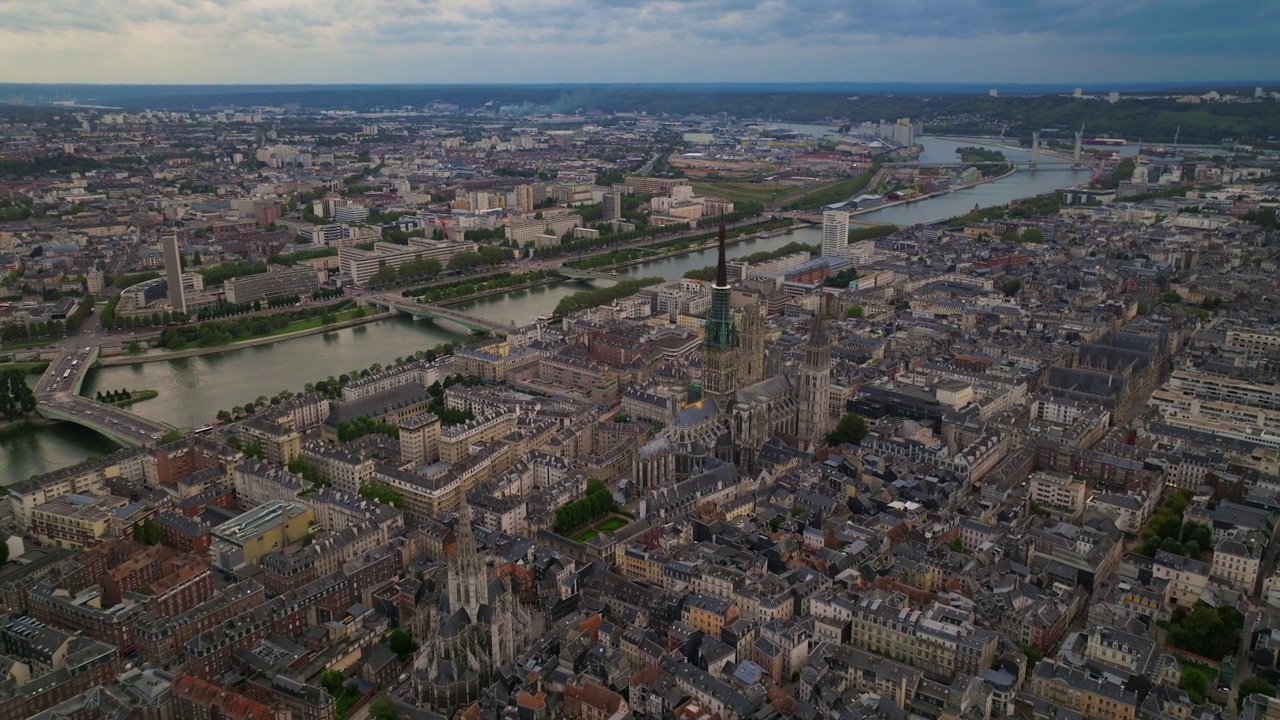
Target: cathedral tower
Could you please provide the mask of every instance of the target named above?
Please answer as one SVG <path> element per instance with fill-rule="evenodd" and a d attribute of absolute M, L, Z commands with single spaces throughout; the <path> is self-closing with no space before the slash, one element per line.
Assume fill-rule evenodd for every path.
<path fill-rule="evenodd" d="M 798 436 L 804 440 L 821 441 L 830 429 L 829 414 L 830 380 L 830 340 L 826 333 L 821 312 L 815 318 L 805 351 L 804 365 L 801 370 L 799 387 Z"/>
<path fill-rule="evenodd" d="M 464 492 L 460 490 L 461 498 L 459 515 L 455 529 L 456 543 L 456 555 L 448 561 L 448 596 L 450 612 L 465 610 L 469 618 L 474 621 L 477 617 L 479 606 L 489 601 L 487 589 L 488 583 L 486 562 L 477 549 L 474 535 L 470 508 Z"/>
<path fill-rule="evenodd" d="M 731 293 L 727 277 L 725 225 L 721 224 L 719 230 L 719 248 L 716 278 L 713 286 L 711 307 L 706 320 L 704 345 L 705 351 L 702 388 L 704 396 L 712 398 L 723 415 L 728 413 L 737 389 L 736 379 L 738 339 L 731 308 Z"/>
<path fill-rule="evenodd" d="M 739 322 L 738 329 L 740 341 L 739 361 L 735 379 L 740 387 L 748 387 L 764 379 L 765 343 L 764 309 L 757 296 L 739 308 L 738 318 Z"/>

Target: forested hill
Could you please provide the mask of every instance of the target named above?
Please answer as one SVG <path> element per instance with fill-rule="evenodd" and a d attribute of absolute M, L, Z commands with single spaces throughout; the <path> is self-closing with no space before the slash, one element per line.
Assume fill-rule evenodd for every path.
<path fill-rule="evenodd" d="M 1171 97 L 1149 100 L 1124 98 L 1118 103 L 1070 97 L 1069 90 L 990 96 L 970 86 L 812 85 L 655 85 L 291 86 L 50 86 L 0 85 L 0 100 L 35 102 L 68 99 L 132 109 L 142 108 L 188 110 L 195 108 L 297 105 L 300 110 L 340 109 L 369 110 L 421 109 L 441 102 L 467 111 L 484 107 L 512 115 L 545 112 L 639 112 L 674 115 L 726 115 L 777 122 L 876 121 L 906 117 L 923 120 L 930 132 L 1030 134 L 1035 129 L 1058 128 L 1065 137 L 1084 124 L 1089 135 L 1105 134 L 1148 143 L 1170 143 L 1180 126 L 1183 143 L 1217 143 L 1226 138 L 1257 142 L 1280 136 L 1280 104 L 1271 100 L 1230 103 L 1178 103 Z M 1251 97 L 1252 87 L 1223 88 L 1219 90 Z"/>

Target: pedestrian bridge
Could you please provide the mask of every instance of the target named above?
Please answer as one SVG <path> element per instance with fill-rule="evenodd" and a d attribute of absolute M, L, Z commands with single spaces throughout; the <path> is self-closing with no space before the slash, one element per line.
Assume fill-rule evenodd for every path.
<path fill-rule="evenodd" d="M 515 328 L 514 324 L 507 324 L 475 316 L 453 309 L 437 305 L 427 304 L 399 296 L 386 294 L 369 296 L 364 299 L 370 304 L 388 309 L 394 312 L 409 315 L 418 318 L 446 320 L 462 326 L 473 332 L 484 332 L 505 335 Z"/>

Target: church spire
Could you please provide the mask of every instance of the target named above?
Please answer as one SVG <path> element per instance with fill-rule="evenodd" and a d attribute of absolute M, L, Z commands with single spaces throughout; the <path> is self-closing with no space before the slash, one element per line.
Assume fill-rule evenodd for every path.
<path fill-rule="evenodd" d="M 723 222 L 719 225 L 718 232 L 718 255 L 715 288 L 728 288 L 727 273 L 726 244 L 726 227 Z"/>
<path fill-rule="evenodd" d="M 737 354 L 739 343 L 731 307 L 731 293 L 727 278 L 726 243 L 725 226 L 721 224 L 719 230 L 719 254 L 717 268 L 717 277 L 711 291 L 711 306 L 705 322 L 703 388 L 704 395 L 714 400 L 721 413 L 727 413 L 737 390 L 736 376 Z"/>
<path fill-rule="evenodd" d="M 458 519 L 455 528 L 455 554 L 448 564 L 449 609 L 452 613 L 464 608 L 472 620 L 476 619 L 479 606 L 488 602 L 487 591 L 487 572 L 484 560 L 477 548 L 473 531 L 471 511 L 464 489 L 458 488 L 459 502 Z"/>

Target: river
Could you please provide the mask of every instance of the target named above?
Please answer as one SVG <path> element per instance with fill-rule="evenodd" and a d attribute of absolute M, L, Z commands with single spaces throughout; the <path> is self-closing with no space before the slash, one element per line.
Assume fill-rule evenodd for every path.
<path fill-rule="evenodd" d="M 210 422 L 218 411 L 285 390 L 300 391 L 304 384 L 407 355 L 438 344 L 464 339 L 463 329 L 445 322 L 415 321 L 401 317 L 342 330 L 266 345 L 185 359 L 96 369 L 86 378 L 84 394 L 124 388 L 157 390 L 159 395 L 132 408 L 140 415 L 187 428 Z M 976 202 L 987 206 L 1075 184 L 1088 177 L 1088 171 L 1046 170 L 1033 173 L 1021 171 L 1006 179 L 913 204 L 888 208 L 857 216 L 861 221 L 912 224 L 968 212 Z M 74 464 L 91 455 L 109 452 L 114 446 L 99 435 L 69 423 L 59 423 L 19 437 L 0 441 L 0 482 L 12 482 Z M 597 283 L 563 282 L 474 301 L 458 307 L 483 318 L 525 324 L 551 312 L 562 297 Z M 689 270 L 714 264 L 714 248 L 651 262 L 620 270 L 621 276 L 678 278 Z M 820 229 L 810 228 L 730 246 L 730 259 L 796 242 L 821 244 Z M 923 137 L 926 162 L 955 160 L 954 149 L 963 143 Z M 1010 158 L 1025 160 L 1026 152 L 1005 151 Z"/>

